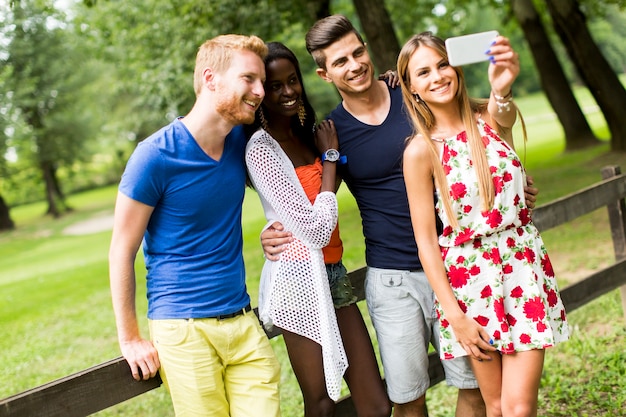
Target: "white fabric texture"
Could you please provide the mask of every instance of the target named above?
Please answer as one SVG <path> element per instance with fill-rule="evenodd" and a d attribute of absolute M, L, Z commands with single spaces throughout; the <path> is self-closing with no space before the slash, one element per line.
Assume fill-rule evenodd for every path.
<path fill-rule="evenodd" d="M 320 192 L 312 205 L 301 184 L 291 161 L 276 141 L 265 130 L 259 129 L 249 141 L 246 150 L 246 163 L 251 180 L 261 200 L 268 222 L 266 228 L 275 221 L 280 221 L 286 230 L 292 232 L 294 241 L 286 246 L 278 261 L 266 261 L 262 272 L 259 293 L 259 317 L 268 329 L 273 325 L 308 338 L 321 345 L 327 391 L 332 400 L 339 399 L 343 375 L 348 364 L 337 322 L 324 262 L 322 248 L 328 244 L 337 222 L 338 206 L 334 192 Z"/>

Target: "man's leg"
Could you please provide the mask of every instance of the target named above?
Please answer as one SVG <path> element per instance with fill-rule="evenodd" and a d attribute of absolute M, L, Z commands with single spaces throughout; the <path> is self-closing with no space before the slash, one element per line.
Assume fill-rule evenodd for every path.
<path fill-rule="evenodd" d="M 393 417 L 428 417 L 427 408 L 426 410 L 425 394 L 418 399 L 408 403 L 402 404 L 394 404 L 393 413 Z"/>
<path fill-rule="evenodd" d="M 230 417 L 262 416 L 275 417 L 280 417 L 279 392 L 280 366 L 267 337 L 254 313 L 250 312 L 241 316 L 221 321 L 221 325 L 230 336 L 230 345 L 223 352 L 222 358 L 226 364 L 224 378 L 224 384 L 230 408 Z"/>
<path fill-rule="evenodd" d="M 473 389 L 459 389 L 458 394 L 455 417 L 486 417 L 486 407 L 478 387 Z"/>
<path fill-rule="evenodd" d="M 150 320 L 150 332 L 161 363 L 160 374 L 170 394 L 176 416 L 193 417 L 217 417 L 228 415 L 229 411 L 228 401 L 224 388 L 222 377 L 222 362 L 216 349 L 216 344 L 209 344 L 204 334 L 202 323 L 208 320 Z M 220 338 L 216 336 L 215 341 L 219 343 Z"/>
<path fill-rule="evenodd" d="M 434 297 L 423 272 L 414 272 L 373 268 L 368 268 L 366 279 L 366 297 L 368 307 L 376 332 L 390 400 L 395 404 L 393 415 L 397 417 L 402 416 L 421 417 L 425 416 L 424 397 L 430 383 L 428 371 L 428 349 L 431 329 L 434 319 Z"/>

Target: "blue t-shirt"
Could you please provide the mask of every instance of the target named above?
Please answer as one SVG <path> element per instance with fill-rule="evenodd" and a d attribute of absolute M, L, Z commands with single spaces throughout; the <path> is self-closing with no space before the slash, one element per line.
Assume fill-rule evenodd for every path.
<path fill-rule="evenodd" d="M 412 133 L 412 126 L 404 107 L 400 88 L 390 89 L 391 106 L 386 119 L 379 125 L 368 125 L 356 119 L 340 103 L 331 113 L 329 118 L 333 120 L 338 133 L 340 153 L 347 156 L 347 164 L 339 166 L 340 173 L 357 202 L 361 216 L 366 248 L 366 262 L 368 266 L 387 269 L 415 270 L 421 268 L 411 222 L 402 169 L 402 158 L 406 140 Z"/>
<path fill-rule="evenodd" d="M 246 177 L 244 155 L 246 140 L 242 127 L 235 127 L 226 138 L 222 158 L 217 161 L 208 156 L 199 146 L 182 122 L 177 119 L 140 143 L 130 157 L 118 190 L 127 196 L 154 208 L 143 239 L 143 247 L 147 273 L 148 318 L 154 319 L 199 318 L 231 313 L 246 306 L 250 301 L 245 284 L 245 272 L 242 251 L 243 245 L 241 219 Z"/>

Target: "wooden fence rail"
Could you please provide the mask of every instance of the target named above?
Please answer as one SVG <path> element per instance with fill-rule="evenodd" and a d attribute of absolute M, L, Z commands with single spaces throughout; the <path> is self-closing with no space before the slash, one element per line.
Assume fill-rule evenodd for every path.
<path fill-rule="evenodd" d="M 132 377 L 128 366 L 122 356 L 109 361 L 43 385 L 0 400 L 0 417 L 82 417 L 118 404 L 161 386 L 161 381 L 158 376 L 148 381 L 135 381 Z M 602 169 L 603 181 L 537 208 L 533 213 L 533 220 L 539 230 L 543 231 L 574 220 L 583 215 L 605 206 L 608 210 L 616 261 L 613 265 L 596 272 L 561 291 L 562 298 L 566 309 L 571 311 L 621 286 L 623 311 L 626 315 L 626 202 L 626 176 L 621 173 L 619 167 L 612 166 Z M 444 380 L 443 369 L 437 355 L 433 353 L 429 357 L 429 372 L 432 386 Z M 364 289 L 365 267 L 349 273 L 359 300 L 364 300 Z M 336 413 L 337 417 L 346 417 L 356 415 L 351 399 L 347 396 L 339 400 Z M 270 338 L 280 335 L 278 330 L 268 333 Z"/>

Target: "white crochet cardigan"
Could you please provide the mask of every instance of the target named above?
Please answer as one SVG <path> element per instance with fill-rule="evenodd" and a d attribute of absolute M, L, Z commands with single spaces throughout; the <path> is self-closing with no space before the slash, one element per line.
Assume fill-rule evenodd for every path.
<path fill-rule="evenodd" d="M 286 246 L 278 261 L 266 261 L 262 271 L 259 292 L 259 317 L 268 329 L 273 325 L 313 340 L 321 345 L 327 390 L 330 397 L 336 401 L 340 395 L 342 377 L 348 365 L 335 314 L 323 257 L 322 248 L 328 244 L 337 223 L 338 211 L 336 196 L 333 192 L 320 192 L 312 205 L 301 184 L 291 161 L 276 141 L 265 130 L 259 129 L 250 139 L 246 148 L 246 163 L 251 180 L 261 200 L 268 222 L 264 229 L 268 227 L 275 221 L 281 222 L 288 231 L 292 232 L 295 241 Z"/>

